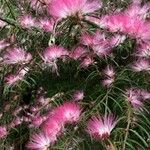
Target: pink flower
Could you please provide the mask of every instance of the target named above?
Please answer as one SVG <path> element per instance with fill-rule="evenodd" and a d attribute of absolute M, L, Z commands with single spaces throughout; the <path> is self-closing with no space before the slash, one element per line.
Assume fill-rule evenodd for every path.
<path fill-rule="evenodd" d="M 149 58 L 150 56 L 150 44 L 146 43 L 142 43 L 138 46 L 137 53 L 135 55 L 139 57 L 144 57 Z"/>
<path fill-rule="evenodd" d="M 6 26 L 7 24 L 7 23 L 1 20 L 0 21 L 0 28 L 2 28 Z"/>
<path fill-rule="evenodd" d="M 150 69 L 150 61 L 147 59 L 146 59 L 143 58 L 139 59 L 132 64 L 131 67 L 133 70 L 133 71 L 137 72 L 144 71 L 149 71 Z"/>
<path fill-rule="evenodd" d="M 23 15 L 25 16 L 21 16 L 19 19 L 19 21 L 22 27 L 25 28 L 37 27 L 37 25 L 35 19 L 30 15 Z"/>
<path fill-rule="evenodd" d="M 139 3 L 135 2 L 131 4 L 125 12 L 128 14 L 126 15 L 129 15 L 131 17 L 139 17 L 143 19 L 145 19 L 147 17 L 149 9 L 150 9 L 150 3 L 147 3 L 142 6 L 141 5 L 140 3 L 142 2 L 137 2 Z"/>
<path fill-rule="evenodd" d="M 86 56 L 86 57 L 82 59 L 80 66 L 81 68 L 85 68 L 89 67 L 89 66 L 94 64 L 95 63 L 93 58 L 90 56 Z"/>
<path fill-rule="evenodd" d="M 8 85 L 12 85 L 21 79 L 20 78 L 18 75 L 16 75 L 11 74 L 7 76 L 6 75 L 5 80 Z"/>
<path fill-rule="evenodd" d="M 126 36 L 122 35 L 116 35 L 112 37 L 110 41 L 111 44 L 109 44 L 113 46 L 111 47 L 115 47 L 123 43 L 126 38 Z"/>
<path fill-rule="evenodd" d="M 110 87 L 114 82 L 114 78 L 106 78 L 108 79 L 104 79 L 102 82 L 102 85 L 106 87 Z"/>
<path fill-rule="evenodd" d="M 27 68 L 23 68 L 25 69 L 21 69 L 17 74 L 11 74 L 6 76 L 5 79 L 5 80 L 8 85 L 12 85 L 21 80 L 23 80 L 24 77 L 28 71 L 28 69 Z"/>
<path fill-rule="evenodd" d="M 40 19 L 39 22 L 40 26 L 39 24 L 40 28 L 41 28 L 47 32 L 51 32 L 53 29 L 54 25 L 54 21 L 46 18 L 42 19 Z"/>
<path fill-rule="evenodd" d="M 113 67 L 109 65 L 103 70 L 104 75 L 106 75 L 106 76 L 111 78 L 115 76 L 115 71 Z"/>
<path fill-rule="evenodd" d="M 4 40 L 0 40 L 0 50 L 4 49 L 11 44 L 5 41 L 7 40 L 2 39 Z"/>
<path fill-rule="evenodd" d="M 84 56 L 87 52 L 88 51 L 84 48 L 79 46 L 80 47 L 75 48 L 74 50 L 70 52 L 69 56 L 75 60 L 76 60 Z"/>
<path fill-rule="evenodd" d="M 76 101 L 83 100 L 84 96 L 84 92 L 79 90 L 80 91 L 76 91 L 73 95 L 73 100 Z"/>
<path fill-rule="evenodd" d="M 108 114 L 110 115 L 99 117 L 95 117 L 97 116 L 92 117 L 88 122 L 87 127 L 87 131 L 90 135 L 92 137 L 98 139 L 104 139 L 109 137 L 111 133 L 111 132 L 116 125 L 117 122 L 115 118 L 112 114 Z"/>
<path fill-rule="evenodd" d="M 94 36 L 88 33 L 84 33 L 82 34 L 80 40 L 81 38 L 81 44 L 85 45 L 90 46 L 93 44 L 93 40 Z"/>
<path fill-rule="evenodd" d="M 55 116 L 61 116 L 63 122 L 66 123 L 73 123 L 79 121 L 81 113 L 81 109 L 79 105 L 73 102 L 66 102 L 64 103 L 60 106 L 55 109 L 54 110 L 53 112 Z"/>
<path fill-rule="evenodd" d="M 53 61 L 57 61 L 58 58 L 62 58 L 63 56 L 67 56 L 68 55 L 68 51 L 63 48 L 63 47 L 55 45 L 53 45 L 49 47 L 43 52 L 43 59 L 45 63 L 52 63 Z"/>
<path fill-rule="evenodd" d="M 26 146 L 28 149 L 33 150 L 48 150 L 49 146 L 50 148 L 51 143 L 53 143 L 56 139 L 51 136 L 49 136 L 43 133 L 40 133 L 36 134 L 32 135 L 32 136 L 29 142 Z"/>
<path fill-rule="evenodd" d="M 57 117 L 57 115 L 52 116 L 50 115 L 48 119 L 43 123 L 41 127 L 42 127 L 43 132 L 50 136 L 55 137 L 57 137 L 61 132 L 63 128 L 63 122 L 61 117 L 59 113 Z"/>
<path fill-rule="evenodd" d="M 22 49 L 20 48 L 15 48 L 11 49 L 7 52 L 6 53 L 3 57 L 3 60 L 5 64 L 17 64 L 17 63 L 21 64 L 25 64 L 30 62 L 32 58 L 31 54 L 29 53 L 28 53 Z"/>
<path fill-rule="evenodd" d="M 7 134 L 7 130 L 5 126 L 0 126 L 0 138 L 4 138 L 8 133 Z"/>
<path fill-rule="evenodd" d="M 43 117 L 39 116 L 35 116 L 32 120 L 33 121 L 31 121 L 33 126 L 35 127 L 39 127 L 43 122 L 43 120 L 44 122 Z"/>
<path fill-rule="evenodd" d="M 141 90 L 139 89 L 131 88 L 133 89 L 128 89 L 126 93 L 125 94 L 125 95 L 127 99 L 131 104 L 133 107 L 134 108 L 138 110 L 138 109 L 142 109 L 143 105 L 143 97 L 141 95 Z"/>
<path fill-rule="evenodd" d="M 48 10 L 49 14 L 53 16 L 54 17 L 58 18 L 62 19 L 60 18 L 65 18 L 69 16 L 79 16 L 87 14 L 94 12 L 94 11 L 99 9 L 101 7 L 102 3 L 95 0 L 94 1 L 84 0 L 73 0 L 75 1 L 69 0 L 53 0 L 49 3 L 48 8 Z"/>

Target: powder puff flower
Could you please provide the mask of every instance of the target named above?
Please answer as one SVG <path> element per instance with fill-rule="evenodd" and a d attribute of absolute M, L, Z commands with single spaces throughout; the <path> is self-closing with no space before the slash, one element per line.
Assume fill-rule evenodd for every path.
<path fill-rule="evenodd" d="M 59 116 L 59 115 L 61 116 L 64 123 L 73 123 L 79 121 L 81 113 L 81 109 L 79 105 L 73 102 L 65 102 L 65 103 L 58 107 L 53 111 L 54 115 Z"/>
<path fill-rule="evenodd" d="M 116 35 L 112 37 L 110 41 L 110 45 L 113 47 L 115 47 L 123 43 L 126 38 L 126 36 L 122 35 Z"/>
<path fill-rule="evenodd" d="M 110 87 L 114 82 L 114 78 L 106 78 L 108 79 L 104 79 L 102 82 L 102 85 L 105 87 Z"/>
<path fill-rule="evenodd" d="M 111 133 L 111 132 L 116 125 L 117 121 L 115 117 L 112 114 L 108 114 L 110 115 L 99 117 L 97 117 L 95 116 L 90 119 L 87 124 L 87 132 L 89 133 L 91 137 L 98 139 L 104 139 L 109 137 Z"/>
<path fill-rule="evenodd" d="M 54 25 L 54 21 L 46 18 L 42 19 L 41 20 L 40 18 L 39 23 L 40 28 L 47 32 L 51 32 L 53 29 Z"/>
<path fill-rule="evenodd" d="M 26 145 L 27 149 L 32 150 L 48 150 L 49 146 L 50 148 L 51 142 L 52 144 L 55 140 L 56 139 L 43 133 L 39 133 L 37 134 L 32 135 L 32 136 L 28 144 Z"/>
<path fill-rule="evenodd" d="M 88 46 L 91 46 L 93 44 L 93 40 L 94 36 L 88 33 L 84 33 L 82 34 L 80 40 L 81 38 L 81 44 Z"/>
<path fill-rule="evenodd" d="M 79 16 L 88 14 L 93 12 L 97 10 L 101 7 L 102 3 L 95 0 L 94 1 L 84 0 L 52 0 L 48 5 L 48 10 L 49 14 L 53 16 L 53 17 L 60 18 L 60 19 L 65 18 L 69 16 L 77 16 L 77 15 Z"/>
<path fill-rule="evenodd" d="M 61 114 L 56 115 L 52 116 L 51 113 L 49 116 L 41 126 L 42 129 L 44 133 L 45 133 L 50 136 L 55 137 L 57 137 L 61 132 L 63 128 L 63 122 L 61 116 L 60 117 Z"/>
<path fill-rule="evenodd" d="M 150 61 L 147 59 L 141 58 L 143 59 L 139 59 L 132 64 L 131 67 L 133 70 L 133 71 L 137 72 L 144 71 L 149 71 L 150 69 Z"/>
<path fill-rule="evenodd" d="M 3 57 L 3 62 L 6 64 L 17 64 L 17 63 L 21 64 L 25 64 L 30 62 L 32 58 L 32 57 L 30 53 L 28 53 L 22 49 L 20 48 L 15 48 L 11 49 L 7 52 L 6 53 Z"/>
<path fill-rule="evenodd" d="M 80 66 L 81 68 L 85 68 L 89 67 L 89 66 L 94 64 L 96 62 L 94 60 L 91 56 L 87 56 L 81 60 Z"/>
<path fill-rule="evenodd" d="M 84 96 L 84 92 L 81 90 L 82 91 L 79 90 L 77 91 L 73 94 L 73 100 L 76 101 L 83 100 Z"/>
<path fill-rule="evenodd" d="M 148 13 L 148 12 L 150 9 L 150 3 L 147 3 L 142 6 L 141 5 L 140 3 L 142 2 L 140 2 L 136 3 L 138 2 L 133 2 L 128 8 L 125 12 L 125 14 L 126 12 L 128 16 L 129 15 L 131 17 L 140 17 L 141 19 L 145 19 L 147 17 Z"/>
<path fill-rule="evenodd" d="M 55 45 L 52 45 L 46 49 L 43 53 L 43 56 L 42 57 L 45 63 L 53 63 L 51 62 L 57 61 L 57 59 L 64 57 L 62 56 L 67 56 L 68 55 L 68 51 L 63 48 L 63 47 Z"/>
<path fill-rule="evenodd" d="M 141 43 L 138 47 L 137 53 L 135 55 L 139 57 L 144 57 L 149 58 L 150 56 L 150 44 L 146 43 Z"/>
<path fill-rule="evenodd" d="M 24 28 L 26 28 L 37 27 L 35 19 L 30 15 L 25 15 L 20 17 L 19 16 L 19 21 L 21 26 Z"/>
<path fill-rule="evenodd" d="M 5 41 L 7 40 L 2 39 L 4 40 L 0 40 L 0 50 L 4 49 L 10 45 L 11 44 Z"/>
<path fill-rule="evenodd" d="M 107 77 L 111 77 L 110 78 L 115 76 L 115 71 L 113 67 L 109 65 L 103 70 L 104 75 L 106 75 Z"/>
<path fill-rule="evenodd" d="M 33 117 L 31 122 L 34 127 L 38 127 L 42 124 L 44 120 L 43 121 L 43 117 L 39 116 L 34 116 L 36 117 Z"/>
<path fill-rule="evenodd" d="M 143 98 L 141 94 L 141 91 L 139 89 L 131 88 L 133 89 L 128 89 L 125 94 L 125 96 L 129 102 L 130 102 L 134 109 L 135 108 L 136 110 L 141 109 L 142 109 L 143 105 Z"/>
<path fill-rule="evenodd" d="M 0 126 L 0 138 L 4 138 L 8 133 L 7 134 L 7 130 L 5 126 Z"/>
<path fill-rule="evenodd" d="M 7 24 L 7 23 L 1 20 L 0 21 L 0 28 L 2 28 L 6 26 Z"/>
<path fill-rule="evenodd" d="M 84 48 L 79 46 L 79 47 L 76 48 L 72 51 L 71 51 L 69 55 L 70 57 L 71 58 L 75 60 L 76 60 L 84 56 L 87 52 L 88 51 Z"/>
<path fill-rule="evenodd" d="M 28 71 L 28 68 L 23 68 L 25 69 L 21 69 L 17 74 L 11 74 L 6 76 L 5 79 L 5 80 L 8 85 L 12 85 L 21 80 L 23 80 L 24 77 Z"/>

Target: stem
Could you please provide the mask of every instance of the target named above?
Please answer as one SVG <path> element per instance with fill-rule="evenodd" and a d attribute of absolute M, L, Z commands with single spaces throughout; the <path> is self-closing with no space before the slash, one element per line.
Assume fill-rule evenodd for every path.
<path fill-rule="evenodd" d="M 121 150 L 125 150 L 126 146 L 126 142 L 128 137 L 130 125 L 131 123 L 131 108 L 128 104 L 129 109 L 128 110 L 128 116 L 127 121 L 128 123 L 126 128 L 126 132 L 123 145 L 123 149 Z"/>

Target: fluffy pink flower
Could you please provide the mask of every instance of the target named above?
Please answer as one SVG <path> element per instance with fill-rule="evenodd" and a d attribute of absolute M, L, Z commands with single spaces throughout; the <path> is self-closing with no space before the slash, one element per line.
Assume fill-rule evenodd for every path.
<path fill-rule="evenodd" d="M 80 47 L 75 48 L 74 50 L 70 52 L 69 56 L 74 59 L 76 60 L 84 56 L 87 52 L 88 51 L 84 48 L 79 46 Z"/>
<path fill-rule="evenodd" d="M 0 40 L 0 50 L 4 49 L 11 44 L 5 41 L 7 40 L 2 39 L 4 40 Z"/>
<path fill-rule="evenodd" d="M 49 3 L 48 8 L 48 10 L 49 14 L 57 18 L 65 18 L 69 16 L 77 16 L 77 15 L 79 16 L 87 14 L 94 12 L 94 11 L 99 9 L 101 7 L 102 3 L 97 1 L 97 0 L 90 1 L 88 0 L 73 0 L 75 1 L 71 0 L 53 0 Z"/>
<path fill-rule="evenodd" d="M 20 25 L 24 28 L 38 27 L 37 26 L 35 19 L 36 18 L 34 18 L 30 15 L 24 15 L 23 17 L 22 15 L 19 19 Z"/>
<path fill-rule="evenodd" d="M 110 78 L 115 76 L 115 71 L 113 67 L 109 65 L 103 70 L 104 75 L 106 75 L 107 77 L 111 77 Z"/>
<path fill-rule="evenodd" d="M 68 51 L 63 48 L 63 47 L 55 45 L 52 45 L 46 49 L 43 53 L 43 56 L 42 57 L 45 63 L 52 63 L 53 61 L 57 61 L 57 59 L 64 57 L 62 56 L 67 56 L 68 55 Z"/>
<path fill-rule="evenodd" d="M 140 3 L 142 2 L 133 2 L 128 8 L 125 12 L 128 14 L 126 15 L 129 15 L 131 17 L 139 17 L 143 19 L 145 19 L 147 17 L 148 13 L 148 12 L 150 9 L 150 3 L 147 3 L 142 6 L 141 5 Z"/>
<path fill-rule="evenodd" d="M 29 142 L 26 146 L 28 149 L 33 150 L 48 150 L 49 146 L 50 148 L 51 143 L 53 143 L 56 139 L 51 136 L 49 136 L 43 133 L 40 133 L 36 134 L 32 135 L 32 136 Z"/>
<path fill-rule="evenodd" d="M 42 19 L 39 20 L 39 25 L 41 29 L 45 30 L 47 32 L 51 32 L 53 29 L 54 25 L 54 21 L 46 18 Z"/>
<path fill-rule="evenodd" d="M 89 67 L 89 66 L 94 64 L 95 63 L 93 57 L 89 56 L 87 56 L 81 60 L 80 66 L 81 68 L 85 68 Z"/>
<path fill-rule="evenodd" d="M 60 114 L 59 113 L 57 117 L 57 115 L 52 116 L 50 115 L 48 119 L 43 123 L 41 127 L 42 127 L 43 132 L 50 136 L 55 137 L 57 137 L 61 132 L 63 128 L 63 122 L 61 116 L 60 118 Z"/>
<path fill-rule="evenodd" d="M 124 41 L 126 38 L 126 36 L 122 35 L 116 35 L 112 37 L 110 41 L 110 45 L 112 45 L 112 47 L 115 47 L 119 45 L 124 42 Z"/>
<path fill-rule="evenodd" d="M 135 72 L 145 71 L 149 71 L 150 69 L 150 60 L 142 58 L 140 59 L 139 59 L 132 64 L 131 67 Z"/>
<path fill-rule="evenodd" d="M 95 116 L 91 118 L 88 122 L 87 127 L 87 131 L 90 135 L 92 137 L 98 139 L 104 139 L 109 137 L 111 133 L 111 132 L 116 125 L 117 122 L 115 118 L 112 114 L 108 114 L 110 115 L 99 117 L 95 117 Z"/>
<path fill-rule="evenodd" d="M 22 49 L 20 48 L 15 48 L 11 49 L 7 52 L 6 53 L 3 57 L 3 62 L 6 64 L 15 64 L 19 63 L 20 64 L 24 64 L 29 63 L 32 58 L 31 54 L 29 53 L 28 53 Z"/>
<path fill-rule="evenodd" d="M 33 126 L 35 127 L 39 127 L 43 122 L 43 120 L 44 122 L 43 117 L 39 116 L 35 116 L 32 120 L 33 121 L 31 121 Z"/>
<path fill-rule="evenodd" d="M 93 44 L 93 40 L 94 36 L 88 33 L 84 33 L 82 34 L 80 40 L 81 38 L 81 44 L 85 45 L 90 46 Z"/>
<path fill-rule="evenodd" d="M 141 94 L 141 90 L 133 88 L 128 90 L 127 91 L 125 94 L 125 95 L 127 99 L 131 104 L 133 107 L 133 108 L 138 109 L 142 109 L 143 105 L 143 99 Z"/>
<path fill-rule="evenodd" d="M 0 138 L 4 138 L 8 133 L 7 134 L 7 130 L 5 126 L 0 126 Z"/>
<path fill-rule="evenodd" d="M 106 87 L 110 87 L 114 82 L 114 78 L 106 78 L 108 79 L 104 79 L 102 82 L 102 85 Z"/>
<path fill-rule="evenodd" d="M 66 102 L 64 103 L 60 106 L 56 108 L 53 112 L 55 116 L 60 115 L 62 117 L 62 121 L 65 123 L 73 123 L 79 121 L 81 113 L 81 109 L 79 105 L 73 102 Z"/>
<path fill-rule="evenodd" d="M 139 57 L 144 57 L 149 58 L 150 56 L 150 44 L 148 43 L 141 43 L 138 47 L 137 51 L 135 55 Z"/>
<path fill-rule="evenodd" d="M 5 79 L 5 80 L 8 85 L 12 85 L 21 80 L 23 80 L 24 77 L 28 71 L 28 69 L 27 68 L 23 68 L 25 69 L 21 69 L 17 74 L 11 74 L 6 76 Z"/>
<path fill-rule="evenodd" d="M 12 85 L 21 79 L 20 78 L 18 75 L 16 75 L 11 74 L 7 76 L 6 75 L 5 80 L 8 85 Z"/>
<path fill-rule="evenodd" d="M 6 26 L 7 24 L 7 23 L 1 20 L 0 21 L 0 28 L 2 28 Z"/>
<path fill-rule="evenodd" d="M 84 92 L 81 90 L 82 91 L 79 90 L 77 91 L 73 94 L 73 100 L 76 101 L 83 100 L 84 96 Z"/>

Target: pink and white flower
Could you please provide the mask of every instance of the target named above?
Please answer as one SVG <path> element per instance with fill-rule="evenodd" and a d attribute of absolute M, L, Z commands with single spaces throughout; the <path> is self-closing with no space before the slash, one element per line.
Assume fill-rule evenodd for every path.
<path fill-rule="evenodd" d="M 45 122 L 43 122 L 42 126 L 41 126 L 44 133 L 45 133 L 50 136 L 55 137 L 57 137 L 59 134 L 60 136 L 60 134 L 62 130 L 64 125 L 62 120 L 63 120 L 60 115 L 62 114 L 57 114 L 59 115 L 52 115 L 54 116 L 50 115 Z"/>
<path fill-rule="evenodd" d="M 106 75 L 106 76 L 111 78 L 115 76 L 115 71 L 113 67 L 109 65 L 103 70 L 104 75 Z"/>
<path fill-rule="evenodd" d="M 116 125 L 117 123 L 116 117 L 115 119 L 114 115 L 110 114 L 106 116 L 103 116 L 99 117 L 93 116 L 88 122 L 87 127 L 87 131 L 90 135 L 92 137 L 98 139 L 104 139 L 109 137 L 111 133 L 111 132 Z"/>
<path fill-rule="evenodd" d="M 19 20 L 20 24 L 23 28 L 26 28 L 37 27 L 36 21 L 35 18 L 34 18 L 30 15 L 22 15 L 24 16 L 20 16 Z"/>
<path fill-rule="evenodd" d="M 6 26 L 7 24 L 7 23 L 1 20 L 0 21 L 0 28 L 2 28 Z"/>
<path fill-rule="evenodd" d="M 125 94 L 126 99 L 127 97 L 128 102 L 130 102 L 133 107 L 134 108 L 138 110 L 138 109 L 142 109 L 143 105 L 143 99 L 141 95 L 141 91 L 139 89 L 131 88 L 133 89 L 128 89 Z"/>
<path fill-rule="evenodd" d="M 51 32 L 53 29 L 54 25 L 54 21 L 46 18 L 41 19 L 39 20 L 39 24 L 40 28 L 47 32 Z"/>
<path fill-rule="evenodd" d="M 8 134 L 6 126 L 0 126 L 0 138 L 3 138 Z"/>
<path fill-rule="evenodd" d="M 133 71 L 137 72 L 144 71 L 149 71 L 150 69 L 150 60 L 148 59 L 140 58 L 142 59 L 139 59 L 132 64 L 131 67 L 133 70 Z"/>
<path fill-rule="evenodd" d="M 50 63 L 50 64 L 55 61 L 57 61 L 57 59 L 62 58 L 68 55 L 68 51 L 63 48 L 63 47 L 55 45 L 52 45 L 46 49 L 45 50 L 43 53 L 42 59 L 43 59 L 45 63 Z"/>
<path fill-rule="evenodd" d="M 5 77 L 5 80 L 8 85 L 10 85 L 17 84 L 15 83 L 21 80 L 23 80 L 24 77 L 28 71 L 28 68 L 23 68 L 25 69 L 21 69 L 17 74 L 10 74 Z"/>
<path fill-rule="evenodd" d="M 9 46 L 11 44 L 9 43 L 4 39 L 2 40 L 0 40 L 0 50 L 2 50 Z"/>
<path fill-rule="evenodd" d="M 84 92 L 81 90 L 76 91 L 73 95 L 73 100 L 76 101 L 83 100 L 84 96 Z"/>
<path fill-rule="evenodd" d="M 55 109 L 54 110 L 53 112 L 55 116 L 60 115 L 62 119 L 63 122 L 66 123 L 73 123 L 79 121 L 81 113 L 81 109 L 79 105 L 73 102 L 66 102 L 64 103 L 60 106 Z"/>
<path fill-rule="evenodd" d="M 49 14 L 53 16 L 53 17 L 60 18 L 60 19 L 65 18 L 71 16 L 77 16 L 81 17 L 80 16 L 88 14 L 93 12 L 99 9 L 100 7 L 101 9 L 102 3 L 96 0 L 92 1 L 86 0 L 73 0 L 75 1 L 69 0 L 52 0 L 48 5 L 48 10 Z"/>
<path fill-rule="evenodd" d="M 82 68 L 86 68 L 90 66 L 91 65 L 95 64 L 95 62 L 93 58 L 94 57 L 88 56 L 84 57 L 81 61 L 80 66 Z"/>
<path fill-rule="evenodd" d="M 25 146 L 30 150 L 48 150 L 49 146 L 50 148 L 51 143 L 53 143 L 56 139 L 51 136 L 49 136 L 41 132 L 41 133 L 36 134 L 32 135 L 30 140 L 28 144 Z"/>
<path fill-rule="evenodd" d="M 87 52 L 88 51 L 84 48 L 79 46 L 79 47 L 76 48 L 72 51 L 71 51 L 69 55 L 70 57 L 71 58 L 75 60 L 76 60 L 84 56 Z"/>
<path fill-rule="evenodd" d="M 30 62 L 32 58 L 32 55 L 29 53 L 28 53 L 24 50 L 20 48 L 11 48 L 13 49 L 9 49 L 9 51 L 7 51 L 3 57 L 3 63 L 8 64 L 25 64 Z"/>

